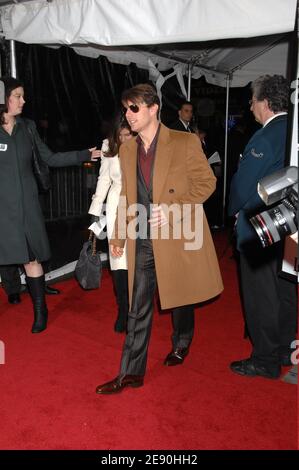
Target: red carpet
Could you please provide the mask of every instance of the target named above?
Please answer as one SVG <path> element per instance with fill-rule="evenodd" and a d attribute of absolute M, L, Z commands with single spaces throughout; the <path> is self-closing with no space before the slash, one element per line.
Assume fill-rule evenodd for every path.
<path fill-rule="evenodd" d="M 260 378 L 250 379 L 231 374 L 228 366 L 231 361 L 247 357 L 250 351 L 248 341 L 243 339 L 243 327 L 234 262 L 229 249 L 221 259 L 221 268 L 226 289 L 220 299 L 197 310 L 196 331 L 192 349 L 183 366 L 168 368 L 163 365 L 163 359 L 170 349 L 171 322 L 169 314 L 155 314 L 145 386 L 139 389 L 127 389 L 117 396 L 99 396 L 94 393 L 96 385 L 113 378 L 117 375 L 122 345 L 124 336 L 113 333 L 116 307 L 109 273 L 105 272 L 101 289 L 89 292 L 82 291 L 74 280 L 58 283 L 62 295 L 47 298 L 50 312 L 49 326 L 46 332 L 36 335 L 30 333 L 32 318 L 30 297 L 24 293 L 20 306 L 8 306 L 2 288 L 0 292 L 0 340 L 5 343 L 6 363 L 0 366 L 1 407 L 0 414 L 1 429 L 0 449 L 227 449 L 297 449 L 297 427 L 296 386 Z M 225 234 L 216 234 L 216 241 L 219 255 L 224 252 Z"/>

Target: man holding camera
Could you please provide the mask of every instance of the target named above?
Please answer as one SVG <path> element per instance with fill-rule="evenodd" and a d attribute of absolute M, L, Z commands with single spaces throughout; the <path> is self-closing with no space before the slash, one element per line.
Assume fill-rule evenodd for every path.
<path fill-rule="evenodd" d="M 254 134 L 247 145 L 231 184 L 229 207 L 229 215 L 236 217 L 237 248 L 240 253 L 240 274 L 246 321 L 253 348 L 250 358 L 233 362 L 230 366 L 232 371 L 238 374 L 251 377 L 260 376 L 274 379 L 279 378 L 282 366 L 291 365 L 291 344 L 296 336 L 296 285 L 279 276 L 283 254 L 284 245 L 283 240 L 269 247 L 264 249 L 249 221 L 249 217 L 265 207 L 257 191 L 257 185 L 260 179 L 284 167 L 287 124 L 287 114 L 289 94 L 289 87 L 285 78 L 278 75 L 271 76 L 265 75 L 255 80 L 251 85 L 252 95 L 250 102 L 251 110 L 255 118 L 263 127 Z"/>

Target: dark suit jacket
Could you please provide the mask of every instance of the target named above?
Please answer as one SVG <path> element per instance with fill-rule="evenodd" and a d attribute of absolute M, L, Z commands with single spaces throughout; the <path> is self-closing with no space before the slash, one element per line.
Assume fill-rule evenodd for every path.
<path fill-rule="evenodd" d="M 228 211 L 231 216 L 238 214 L 236 229 L 237 237 L 237 247 L 240 251 L 244 251 L 249 243 L 260 243 L 249 220 L 250 216 L 263 210 L 266 208 L 257 191 L 257 185 L 260 179 L 284 167 L 287 120 L 287 115 L 281 115 L 276 117 L 268 124 L 264 127 L 258 130 L 252 137 L 246 146 L 237 171 L 232 178 Z"/>
<path fill-rule="evenodd" d="M 180 119 L 178 119 L 175 121 L 169 126 L 171 129 L 181 131 L 188 132 L 190 131 L 187 131 Z M 191 126 L 189 126 L 192 134 L 194 131 Z"/>

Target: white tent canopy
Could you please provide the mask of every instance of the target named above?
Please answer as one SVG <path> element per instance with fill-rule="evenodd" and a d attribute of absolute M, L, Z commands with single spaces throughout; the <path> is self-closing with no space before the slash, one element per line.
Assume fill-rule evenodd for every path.
<path fill-rule="evenodd" d="M 86 44 L 91 43 L 109 46 L 173 43 L 244 37 L 250 37 L 287 32 L 294 28 L 296 0 L 139 0 L 52 0 L 50 3 L 44 0 L 33 0 L 12 5 L 5 8 L 4 18 L 5 32 L 9 38 L 35 43 Z"/>
<path fill-rule="evenodd" d="M 189 63 L 192 67 L 192 77 L 197 78 L 204 75 L 209 83 L 226 86 L 226 75 L 230 74 L 231 86 L 243 86 L 261 73 L 286 73 L 288 43 L 281 36 L 285 33 L 293 30 L 296 16 L 296 0 L 129 0 L 54 0 L 10 1 L 0 0 L 5 5 L 0 8 L 2 27 L 5 38 L 32 44 L 43 44 L 55 46 L 64 44 L 72 46 L 79 54 L 95 57 L 105 55 L 110 61 L 126 64 L 133 62 L 143 68 L 153 68 L 153 63 L 160 72 L 179 66 L 182 74 L 187 73 Z"/>

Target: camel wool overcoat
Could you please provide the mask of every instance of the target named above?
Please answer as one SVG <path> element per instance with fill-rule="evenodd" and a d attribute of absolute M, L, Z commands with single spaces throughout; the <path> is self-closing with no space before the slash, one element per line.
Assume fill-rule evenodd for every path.
<path fill-rule="evenodd" d="M 153 190 L 152 199 L 153 204 L 162 205 L 165 213 L 169 209 L 168 224 L 152 233 L 152 240 L 158 289 L 162 309 L 166 309 L 201 302 L 217 296 L 223 289 L 223 285 L 218 262 L 212 238 L 202 205 L 215 189 L 215 177 L 202 150 L 198 137 L 193 134 L 172 130 L 161 124 L 158 139 L 152 177 Z M 136 205 L 137 201 L 137 144 L 135 138 L 121 145 L 119 154 L 122 172 L 122 189 L 114 231 L 110 244 L 123 247 L 127 239 L 129 287 L 130 303 L 132 303 L 135 263 L 135 255 L 136 241 L 129 230 L 137 219 Z M 126 210 L 126 217 L 124 222 L 124 205 Z M 169 236 L 164 235 L 168 228 Z M 190 238 L 193 229 L 195 235 Z M 191 230 L 188 230 L 191 221 Z M 200 243 L 195 243 L 197 238 Z"/>

